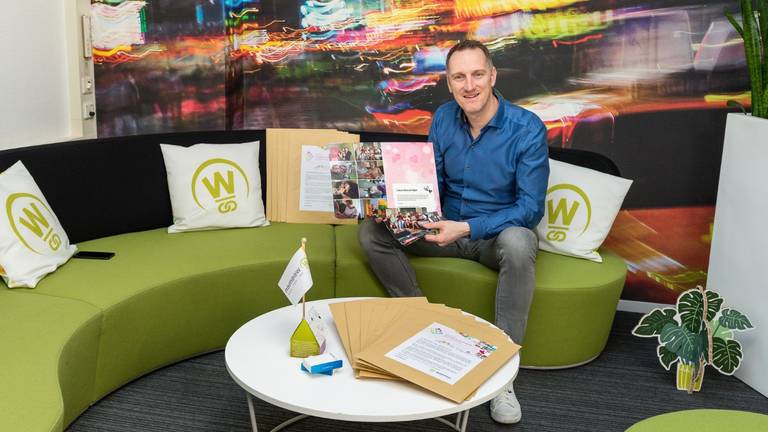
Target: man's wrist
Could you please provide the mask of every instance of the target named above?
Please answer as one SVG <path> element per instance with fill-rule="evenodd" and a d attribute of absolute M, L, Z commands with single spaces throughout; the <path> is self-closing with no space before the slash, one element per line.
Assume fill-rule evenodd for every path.
<path fill-rule="evenodd" d="M 473 240 L 477 240 L 481 239 L 484 233 L 482 224 L 481 217 L 477 217 L 470 219 L 466 220 L 466 222 L 469 226 L 468 235 L 467 233 L 468 238 Z"/>
<path fill-rule="evenodd" d="M 469 224 L 470 223 L 463 221 L 465 222 L 460 222 L 460 223 L 462 227 L 461 233 L 461 237 L 469 237 L 471 234 L 471 228 Z"/>

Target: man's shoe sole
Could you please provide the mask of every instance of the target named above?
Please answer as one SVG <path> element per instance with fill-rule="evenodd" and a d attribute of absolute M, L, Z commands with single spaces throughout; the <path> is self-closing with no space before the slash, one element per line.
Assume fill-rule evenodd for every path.
<path fill-rule="evenodd" d="M 507 417 L 494 415 L 494 413 L 491 413 L 491 418 L 495 421 L 499 423 L 506 424 L 515 424 L 520 422 L 522 417 L 520 414 L 520 416 L 512 417 Z"/>

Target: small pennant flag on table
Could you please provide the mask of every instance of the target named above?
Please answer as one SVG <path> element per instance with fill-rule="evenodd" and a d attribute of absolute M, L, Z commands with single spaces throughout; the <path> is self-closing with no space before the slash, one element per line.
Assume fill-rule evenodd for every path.
<path fill-rule="evenodd" d="M 308 290 L 312 287 L 313 283 L 308 261 L 304 247 L 300 247 L 294 254 L 279 281 L 278 284 L 292 304 L 297 304 L 302 298 Z"/>

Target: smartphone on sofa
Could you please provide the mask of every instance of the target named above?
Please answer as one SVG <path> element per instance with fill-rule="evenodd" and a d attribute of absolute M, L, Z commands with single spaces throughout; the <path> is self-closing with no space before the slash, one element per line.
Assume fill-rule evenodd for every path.
<path fill-rule="evenodd" d="M 113 252 L 87 251 L 77 251 L 73 257 L 73 258 L 88 259 L 96 259 L 107 260 L 112 258 L 116 254 Z"/>

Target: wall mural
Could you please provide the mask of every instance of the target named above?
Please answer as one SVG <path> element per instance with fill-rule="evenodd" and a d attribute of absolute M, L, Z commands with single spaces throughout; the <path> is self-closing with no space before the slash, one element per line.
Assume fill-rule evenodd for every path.
<path fill-rule="evenodd" d="M 705 281 L 727 101 L 736 100 L 749 107 L 748 83 L 741 41 L 724 17 L 724 9 L 737 10 L 736 1 L 674 0 L 202 0 L 105 0 L 92 3 L 99 136 L 209 129 L 262 129 L 268 127 L 335 128 L 344 130 L 426 134 L 435 107 L 450 99 L 444 80 L 446 52 L 458 39 L 471 38 L 483 41 L 491 49 L 498 72 L 497 88 L 509 99 L 538 114 L 547 123 L 550 145 L 596 151 L 613 159 L 625 177 L 636 180 L 605 246 L 624 257 L 630 269 L 624 299 L 672 303 L 681 292 Z"/>

